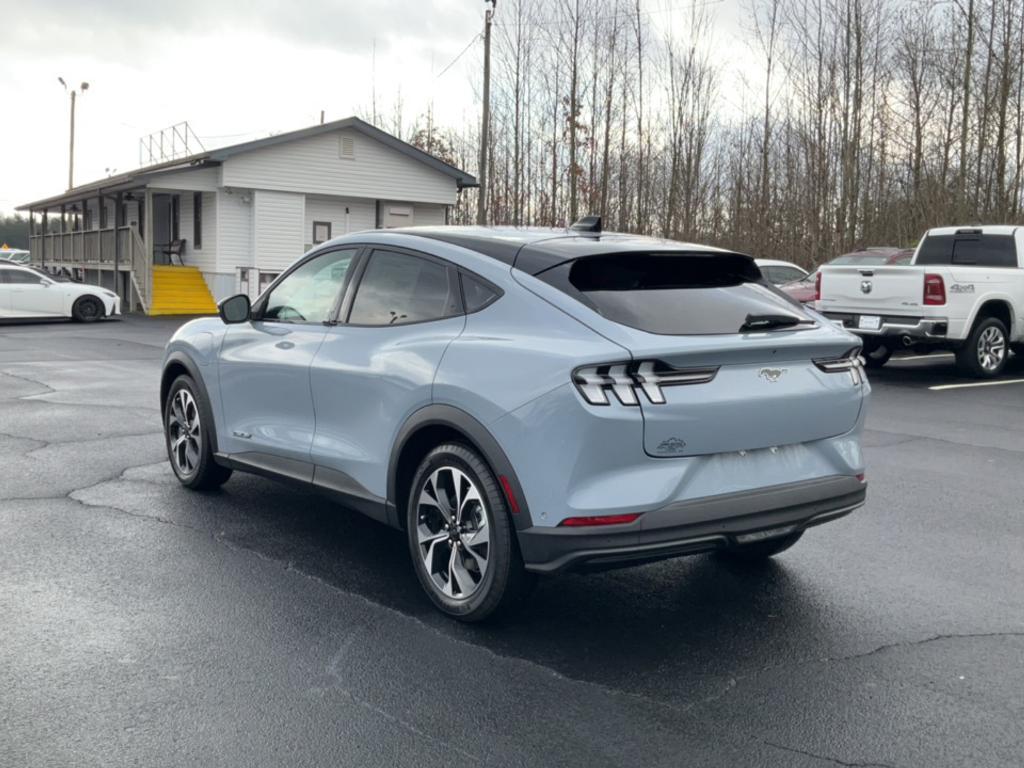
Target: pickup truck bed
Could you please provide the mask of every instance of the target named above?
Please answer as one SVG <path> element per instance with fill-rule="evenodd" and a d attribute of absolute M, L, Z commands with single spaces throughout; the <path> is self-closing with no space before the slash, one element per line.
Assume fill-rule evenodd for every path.
<path fill-rule="evenodd" d="M 954 350 L 962 366 L 975 376 L 988 377 L 1000 374 L 1005 366 L 1011 346 L 1024 342 L 1024 232 L 1015 226 L 929 230 L 921 241 L 910 266 L 821 266 L 817 310 L 863 338 L 868 365 L 883 365 L 894 350 L 907 347 L 922 351 L 937 348 Z"/>

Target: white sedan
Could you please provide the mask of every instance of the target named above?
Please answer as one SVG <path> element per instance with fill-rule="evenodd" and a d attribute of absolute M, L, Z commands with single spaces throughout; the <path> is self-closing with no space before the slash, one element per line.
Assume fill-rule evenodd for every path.
<path fill-rule="evenodd" d="M 91 322 L 101 318 L 120 314 L 120 298 L 113 292 L 99 286 L 80 283 L 58 281 L 40 270 L 30 267 L 0 262 L 0 319 L 23 318 L 69 317 L 81 322 Z"/>
<path fill-rule="evenodd" d="M 802 279 L 808 275 L 807 271 L 793 263 L 779 260 L 765 259 L 758 258 L 754 260 L 765 278 L 770 282 L 776 285 L 781 285 Z"/>

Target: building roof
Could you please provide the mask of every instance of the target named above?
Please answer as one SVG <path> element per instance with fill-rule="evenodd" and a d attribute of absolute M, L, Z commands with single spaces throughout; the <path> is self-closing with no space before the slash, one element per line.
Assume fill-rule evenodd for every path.
<path fill-rule="evenodd" d="M 475 177 L 356 117 L 344 119 L 194 154 L 187 157 L 148 166 L 78 186 L 58 195 L 18 206 L 16 210 L 45 209 L 80 200 L 101 191 L 110 193 L 135 188 L 162 174 L 192 170 L 220 165 L 224 160 L 239 154 L 344 129 L 351 129 L 363 134 L 406 156 L 418 161 L 454 179 L 459 189 L 479 186 Z"/>
<path fill-rule="evenodd" d="M 393 229 L 388 231 L 429 238 L 467 248 L 532 274 L 536 274 L 558 264 L 581 257 L 637 251 L 648 252 L 676 252 L 718 254 L 733 254 L 733 252 L 710 246 L 681 242 L 625 233 L 603 232 L 599 234 L 559 228 L 492 226 L 446 226 L 442 227 L 414 227 Z"/>

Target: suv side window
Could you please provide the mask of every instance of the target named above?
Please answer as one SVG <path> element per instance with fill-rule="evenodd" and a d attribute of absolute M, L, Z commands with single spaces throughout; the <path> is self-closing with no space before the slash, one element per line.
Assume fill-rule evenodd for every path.
<path fill-rule="evenodd" d="M 354 248 L 326 252 L 307 261 L 290 273 L 269 293 L 260 319 L 279 322 L 296 323 L 321 323 L 331 320 L 349 269 L 359 249 Z"/>
<path fill-rule="evenodd" d="M 403 253 L 376 249 L 372 254 L 357 288 L 348 323 L 355 325 L 380 326 L 406 324 L 440 319 L 460 314 L 461 304 L 457 284 L 452 278 L 452 270 L 439 262 Z"/>

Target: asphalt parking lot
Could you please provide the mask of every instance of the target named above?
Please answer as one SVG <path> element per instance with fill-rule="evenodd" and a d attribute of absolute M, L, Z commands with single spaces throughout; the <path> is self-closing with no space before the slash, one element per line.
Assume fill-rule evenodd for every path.
<path fill-rule="evenodd" d="M 432 610 L 411 572 L 404 537 L 311 493 L 238 473 L 216 494 L 181 490 L 166 465 L 157 402 L 160 353 L 179 320 L 132 318 L 93 325 L 0 325 L 0 766 L 588 765 L 975 766 L 1024 764 L 1024 381 L 1024 361 L 1015 359 L 1001 385 L 977 387 L 957 374 L 949 357 L 899 360 L 872 376 L 874 395 L 866 436 L 870 500 L 852 516 L 809 532 L 798 546 L 764 567 L 743 570 L 706 555 L 596 575 L 559 577 L 541 582 L 524 612 L 504 624 L 468 627 L 451 622 Z"/>

